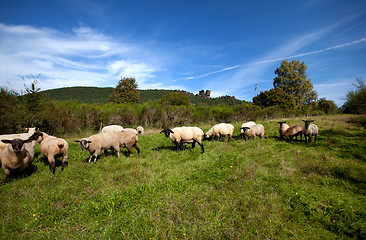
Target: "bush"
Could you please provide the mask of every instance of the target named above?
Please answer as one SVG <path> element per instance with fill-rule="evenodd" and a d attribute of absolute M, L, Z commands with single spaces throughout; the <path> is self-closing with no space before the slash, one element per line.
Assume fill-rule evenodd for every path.
<path fill-rule="evenodd" d="M 357 88 L 355 91 L 351 91 L 347 93 L 346 100 L 345 104 L 342 106 L 343 110 L 344 113 L 361 114 L 366 114 L 366 87 L 363 80 L 361 79 L 357 79 L 358 85 L 353 85 Z"/>

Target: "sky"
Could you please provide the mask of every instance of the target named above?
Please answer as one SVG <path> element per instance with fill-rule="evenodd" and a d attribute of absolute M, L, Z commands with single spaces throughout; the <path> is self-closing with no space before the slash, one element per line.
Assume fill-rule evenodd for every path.
<path fill-rule="evenodd" d="M 30 86 L 32 76 L 40 75 L 38 85 L 42 90 L 75 86 L 115 87 L 122 77 L 135 77 L 140 89 L 177 89 L 197 93 L 201 90 L 211 90 L 211 97 L 230 95 L 242 100 L 251 101 L 256 94 L 273 88 L 273 80 L 276 76 L 275 71 L 284 59 L 290 61 L 295 59 L 305 63 L 307 67 L 307 74 L 320 98 L 334 101 L 340 107 L 345 101 L 347 92 L 355 90 L 356 78 L 366 80 L 366 0 L 356 0 L 251 1 L 239 0 L 186 0 L 182 1 L 174 0 L 42 0 L 0 0 L 0 86 L 20 93 L 24 89 L 24 85 Z"/>

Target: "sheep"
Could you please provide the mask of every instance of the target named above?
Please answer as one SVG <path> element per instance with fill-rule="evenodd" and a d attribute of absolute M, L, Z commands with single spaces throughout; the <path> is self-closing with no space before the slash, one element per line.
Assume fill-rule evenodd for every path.
<path fill-rule="evenodd" d="M 90 153 L 89 161 L 90 163 L 94 155 L 94 158 L 95 156 L 94 163 L 96 163 L 97 157 L 101 150 L 105 150 L 112 149 L 116 151 L 117 151 L 117 156 L 119 157 L 120 155 L 119 142 L 117 135 L 116 136 L 117 133 L 110 132 L 112 133 L 101 133 L 93 135 L 87 138 L 84 138 L 79 140 L 75 140 L 75 142 L 79 142 L 81 147 L 81 150 L 87 149 Z"/>
<path fill-rule="evenodd" d="M 49 135 L 43 132 L 36 131 L 35 136 L 37 140 L 37 141 L 40 145 L 40 149 L 43 155 L 48 161 L 50 165 L 50 169 L 53 174 L 55 174 L 55 157 L 60 156 L 62 156 L 62 166 L 61 170 L 63 171 L 67 163 L 68 151 L 69 146 L 66 140 L 52 136 Z"/>
<path fill-rule="evenodd" d="M 289 125 L 285 123 L 287 122 L 284 121 L 280 122 L 276 122 L 280 124 L 279 129 L 280 138 L 283 138 L 283 135 L 285 131 L 289 128 Z"/>
<path fill-rule="evenodd" d="M 27 167 L 31 165 L 34 159 L 34 148 L 30 142 L 35 141 L 34 134 L 25 140 L 19 138 L 11 139 L 2 139 L 1 142 L 7 145 L 0 155 L 1 163 L 2 163 L 2 167 L 5 173 L 5 182 L 7 182 L 9 178 L 10 174 L 10 170 L 18 169 L 21 171 Z"/>
<path fill-rule="evenodd" d="M 248 121 L 250 122 L 244 123 L 241 125 L 241 133 L 240 133 L 242 140 L 245 136 L 243 128 L 246 127 L 250 127 L 256 125 L 256 123 L 252 121 Z"/>
<path fill-rule="evenodd" d="M 305 122 L 305 126 L 302 131 L 302 134 L 304 134 L 305 142 L 305 144 L 311 143 L 311 137 L 314 136 L 314 143 L 316 143 L 316 139 L 319 131 L 317 126 L 315 124 L 311 124 L 309 123 L 314 122 L 314 120 L 301 120 Z M 308 136 L 308 141 L 307 139 Z"/>
<path fill-rule="evenodd" d="M 179 148 L 180 143 L 192 143 L 192 150 L 195 146 L 196 141 L 200 146 L 202 151 L 201 152 L 203 155 L 204 151 L 204 146 L 202 143 L 202 138 L 204 134 L 202 130 L 200 128 L 196 127 L 178 127 L 171 129 L 167 128 L 163 129 L 160 133 L 164 133 L 166 137 L 171 139 L 176 145 L 176 150 L 180 149 Z"/>
<path fill-rule="evenodd" d="M 140 133 L 141 135 L 144 134 L 144 128 L 142 126 L 138 126 L 136 129 L 139 135 Z"/>
<path fill-rule="evenodd" d="M 205 139 L 207 139 L 211 137 L 215 137 L 215 136 L 220 140 L 222 136 L 228 136 L 228 142 L 230 142 L 232 136 L 234 131 L 234 126 L 231 124 L 223 123 L 219 123 L 221 124 L 214 125 L 205 135 Z"/>
<path fill-rule="evenodd" d="M 16 138 L 18 138 L 24 140 L 28 139 L 38 128 L 27 128 L 25 129 L 29 132 L 25 133 L 13 134 L 8 134 L 0 135 L 0 140 L 5 139 L 12 140 Z M 7 146 L 8 145 L 0 141 L 0 154 Z M 35 147 L 36 143 L 36 141 L 32 141 L 32 146 Z"/>
<path fill-rule="evenodd" d="M 119 132 L 123 130 L 124 128 L 122 126 L 118 125 L 110 125 L 103 127 L 101 131 L 102 133 L 115 132 Z"/>
<path fill-rule="evenodd" d="M 264 126 L 261 124 L 256 124 L 256 125 L 249 127 L 244 127 L 240 128 L 244 131 L 244 135 L 248 137 L 255 138 L 257 136 L 258 136 L 262 139 L 264 136 Z"/>
<path fill-rule="evenodd" d="M 119 143 L 120 148 L 121 147 L 125 147 L 128 150 L 127 157 L 129 157 L 131 153 L 131 148 L 134 147 L 137 151 L 139 155 L 140 153 L 140 149 L 138 145 L 138 136 L 132 131 L 122 131 L 124 132 L 116 133 Z"/>
<path fill-rule="evenodd" d="M 298 125 L 295 125 L 290 127 L 283 133 L 283 137 L 291 140 L 292 140 L 294 136 L 295 137 L 297 141 L 297 136 L 300 135 L 300 143 L 302 140 L 302 132 L 303 128 L 302 127 Z"/>

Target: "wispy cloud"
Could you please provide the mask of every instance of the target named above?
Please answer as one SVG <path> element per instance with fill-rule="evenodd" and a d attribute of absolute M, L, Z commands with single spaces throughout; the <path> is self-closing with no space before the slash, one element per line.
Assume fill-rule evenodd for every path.
<path fill-rule="evenodd" d="M 150 79 L 155 79 L 155 75 L 163 69 L 162 64 L 157 55 L 150 50 L 134 44 L 123 42 L 119 42 L 100 33 L 97 30 L 86 27 L 74 28 L 70 34 L 63 33 L 47 28 L 37 28 L 29 26 L 11 26 L 0 23 L 0 70 L 3 74 L 0 77 L 0 86 L 8 86 L 13 89 L 18 91 L 23 88 L 23 83 L 19 75 L 37 74 L 41 72 L 40 87 L 44 89 L 71 86 L 114 86 L 122 76 L 136 77 L 140 88 L 148 88 L 158 86 L 164 86 L 163 82 L 151 82 Z"/>

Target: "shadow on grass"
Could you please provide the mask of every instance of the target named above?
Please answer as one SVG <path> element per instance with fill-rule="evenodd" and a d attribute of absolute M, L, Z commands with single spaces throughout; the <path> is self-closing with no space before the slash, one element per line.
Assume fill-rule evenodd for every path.
<path fill-rule="evenodd" d="M 19 169 L 11 170 L 9 178 L 7 183 L 8 183 L 15 179 L 20 179 L 22 178 L 29 177 L 35 173 L 37 172 L 37 166 L 32 164 L 33 165 L 28 166 L 28 167 L 21 171 Z M 5 180 L 4 182 L 3 180 L 3 184 L 6 184 Z"/>

